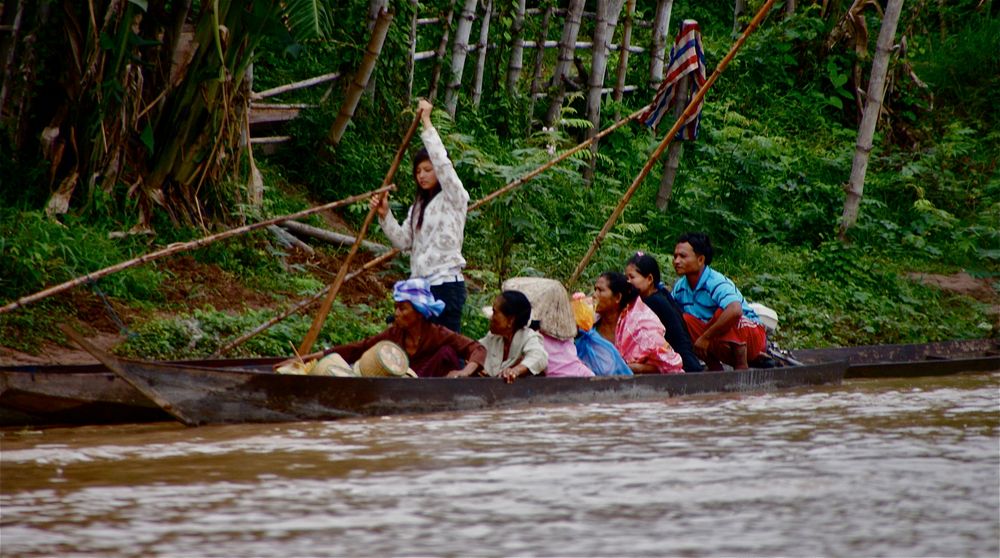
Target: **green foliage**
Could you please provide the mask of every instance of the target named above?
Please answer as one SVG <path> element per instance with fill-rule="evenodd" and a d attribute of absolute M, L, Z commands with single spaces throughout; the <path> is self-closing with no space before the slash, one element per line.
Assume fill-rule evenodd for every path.
<path fill-rule="evenodd" d="M 66 225 L 47 218 L 39 212 L 19 212 L 4 209 L 0 213 L 0 269 L 5 270 L 0 276 L 0 291 L 7 297 L 16 298 L 103 268 L 130 258 L 127 244 L 119 244 L 108 238 L 106 231 L 87 227 L 70 219 Z M 99 287 L 108 294 L 133 300 L 156 300 L 157 288 L 163 277 L 149 267 L 134 267 L 118 273 L 99 280 Z"/>
<path fill-rule="evenodd" d="M 152 319 L 133 328 L 135 334 L 115 350 L 121 355 L 149 359 L 166 359 L 207 357 L 235 338 L 254 329 L 271 318 L 275 312 L 270 310 L 252 310 L 236 315 L 218 311 L 210 306 L 166 319 Z M 362 304 L 349 307 L 335 303 L 325 321 L 314 348 L 327 347 L 353 341 L 379 333 L 385 328 L 384 317 L 391 313 L 386 300 L 374 308 Z M 305 337 L 312 323 L 313 315 L 294 315 L 276 324 L 237 347 L 226 356 L 270 356 L 291 355 Z"/>

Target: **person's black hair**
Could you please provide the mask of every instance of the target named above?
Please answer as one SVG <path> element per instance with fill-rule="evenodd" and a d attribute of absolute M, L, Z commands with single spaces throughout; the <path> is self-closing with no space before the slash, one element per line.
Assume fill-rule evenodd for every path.
<path fill-rule="evenodd" d="M 638 296 L 638 291 L 628 280 L 626 276 L 622 273 L 614 271 L 607 271 L 599 275 L 606 280 L 612 293 L 622 295 L 619 304 L 619 308 L 623 309 L 634 301 Z"/>
<path fill-rule="evenodd" d="M 709 236 L 707 234 L 699 232 L 689 232 L 681 235 L 677 240 L 677 244 L 684 243 L 688 243 L 692 248 L 696 255 L 701 255 L 705 257 L 705 266 L 710 265 L 712 261 L 714 252 Z"/>
<path fill-rule="evenodd" d="M 505 290 L 500 295 L 501 302 L 498 309 L 506 316 L 513 318 L 513 330 L 517 331 L 523 328 L 529 324 L 532 309 L 531 304 L 526 295 L 519 291 L 509 290 Z"/>
<path fill-rule="evenodd" d="M 413 159 L 412 171 L 416 187 L 416 192 L 413 207 L 414 214 L 411 218 L 415 217 L 415 229 L 421 229 L 423 222 L 425 208 L 435 196 L 442 191 L 439 181 L 435 184 L 434 188 L 427 190 L 420 187 L 419 183 L 416 183 L 416 174 L 418 165 L 424 161 L 429 161 L 430 157 L 426 148 L 422 147 L 414 154 Z"/>
<path fill-rule="evenodd" d="M 637 253 L 627 261 L 626 265 L 633 265 L 642 276 L 652 276 L 654 288 L 658 289 L 661 282 L 661 273 L 658 263 L 655 258 L 647 254 L 641 253 Z"/>

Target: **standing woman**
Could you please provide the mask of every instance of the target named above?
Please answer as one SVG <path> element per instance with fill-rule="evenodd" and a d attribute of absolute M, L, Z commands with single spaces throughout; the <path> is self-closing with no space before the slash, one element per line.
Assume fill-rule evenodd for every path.
<path fill-rule="evenodd" d="M 424 145 L 413 157 L 413 173 L 417 188 L 415 200 L 401 226 L 389 210 L 388 194 L 372 197 L 370 205 L 376 207 L 382 229 L 396 249 L 410 252 L 411 278 L 423 278 L 429 283 L 434 297 L 446 304 L 444 311 L 432 321 L 460 333 L 462 311 L 466 300 L 467 292 L 462 271 L 466 264 L 462 251 L 469 196 L 449 159 L 440 137 L 431 120 L 432 104 L 422 98 L 417 105 L 423 125 L 421 135 Z"/>
<path fill-rule="evenodd" d="M 629 281 L 638 292 L 642 300 L 657 316 L 665 328 L 665 337 L 669 344 L 682 358 L 684 371 L 689 372 L 703 372 L 704 367 L 695 354 L 691 338 L 680 312 L 671 296 L 662 285 L 660 268 L 655 258 L 640 251 L 627 261 L 625 273 Z"/>

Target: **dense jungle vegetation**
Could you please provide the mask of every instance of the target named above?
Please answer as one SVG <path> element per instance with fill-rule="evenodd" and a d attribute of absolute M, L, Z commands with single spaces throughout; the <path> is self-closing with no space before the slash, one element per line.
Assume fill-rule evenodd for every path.
<path fill-rule="evenodd" d="M 601 271 L 620 268 L 637 249 L 657 256 L 669 284 L 674 240 L 682 231 L 706 230 L 717 247 L 715 267 L 732 277 L 747 298 L 775 308 L 782 321 L 776 339 L 785 348 L 911 342 L 998 335 L 997 303 L 937 289 L 910 278 L 912 274 L 965 272 L 1000 291 L 1000 7 L 990 0 L 908 0 L 903 10 L 858 220 L 842 242 L 836 235 L 861 118 L 856 93 L 866 88 L 884 2 L 855 2 L 866 31 L 831 42 L 851 5 L 850 1 L 800 1 L 790 16 L 778 4 L 707 95 L 698 140 L 686 143 L 669 207 L 663 213 L 654 206 L 661 166 L 657 164 L 573 289 L 587 291 Z M 142 24 L 99 35 L 88 51 L 107 58 L 102 79 L 66 70 L 66 29 L 81 22 L 56 2 L 35 44 L 31 113 L 12 125 L 13 105 L 5 105 L 0 152 L 0 304 L 175 243 L 372 190 L 380 184 L 416 107 L 430 86 L 434 61 L 417 61 L 411 99 L 407 99 L 411 2 L 390 2 L 395 15 L 370 84 L 340 144 L 326 141 L 350 79 L 284 94 L 279 102 L 317 105 L 277 133 L 293 138 L 268 154 L 255 149 L 253 161 L 264 181 L 261 200 L 246 191 L 256 175 L 239 143 L 243 131 L 204 119 L 192 133 L 183 118 L 213 95 L 205 85 L 226 72 L 242 77 L 251 59 L 254 92 L 338 70 L 347 77 L 359 66 L 368 38 L 369 0 L 323 2 L 312 34 L 264 1 L 228 14 L 229 37 L 198 35 L 217 43 L 223 64 L 196 66 L 195 87 L 161 111 L 159 125 L 107 126 L 144 84 L 125 69 L 160 39 L 144 25 L 169 18 L 173 2 L 127 2 L 128 17 L 143 16 Z M 329 284 L 348 248 L 313 243 L 317 256 L 297 254 L 263 230 L 130 269 L 0 315 L 0 346 L 36 352 L 48 341 L 64 342 L 56 324 L 101 313 L 128 336 L 118 352 L 152 358 L 203 356 Z M 471 337 L 486 331 L 481 313 L 505 278 L 530 274 L 567 279 L 670 124 L 668 116 L 655 132 L 633 121 L 601 141 L 592 180 L 586 151 L 469 215 L 464 253 L 470 290 L 463 326 Z M 526 94 L 534 51 L 527 51 L 520 86 L 513 92 L 504 87 L 516 0 L 495 1 L 482 98 L 476 106 L 463 86 L 454 118 L 437 109 L 433 117 L 472 200 L 479 199 L 586 138 L 583 93 L 569 91 L 557 129 L 542 129 L 546 103 Z M 373 288 L 336 303 L 318 342 L 327 346 L 380 331 L 391 308 L 388 290 Z M 733 44 L 733 1 L 674 1 L 670 36 L 685 18 L 700 22 L 709 73 Z M 237 347 L 231 354 L 285 354 L 306 335 L 315 306 Z M 651 101 L 647 56 L 631 55 L 627 83 L 644 85 L 618 102 L 603 98 L 602 128 Z M 59 160 L 42 140 L 56 113 L 79 124 Z M 47 214 L 54 193 L 65 192 L 69 150 L 94 174 L 74 177 L 64 213 Z M 227 290 L 247 300 L 234 309 L 192 304 L 196 289 Z M 394 211 L 399 216 L 414 196 L 408 156 L 395 180 Z M 147 161 L 107 172 L 108 142 Z M 166 170 L 151 157 L 164 148 L 187 157 L 187 168 Z M 407 273 L 406 258 L 371 272 L 385 285 Z M 368 211 L 366 201 L 340 211 L 339 217 L 355 232 Z M 441 32 L 422 27 L 417 51 L 436 49 Z M 207 173 L 195 147 L 205 145 L 224 163 Z M 419 2 L 421 17 L 446 13 L 450 1 Z M 182 268 L 195 268 L 196 283 L 178 295 Z M 651 19 L 656 1 L 637 1 L 636 19 Z M 526 17 L 523 36 L 536 38 L 541 17 Z M 636 27 L 633 44 L 648 43 L 648 28 Z M 222 98 L 237 99 L 235 80 L 230 83 Z M 328 228 L 331 222 L 314 215 L 305 221 Z M 589 40 L 591 23 L 584 21 L 579 40 Z M 556 63 L 554 49 L 543 59 L 547 69 Z M 587 69 L 590 55 L 581 50 L 579 67 Z M 387 243 L 375 224 L 370 239 Z M 613 51 L 607 67 L 616 69 L 619 51 Z M 471 54 L 463 83 L 472 81 Z M 143 107 L 159 92 L 143 92 Z M 250 39 L 232 46 L 242 30 Z M 750 0 L 750 14 L 764 2 Z"/>

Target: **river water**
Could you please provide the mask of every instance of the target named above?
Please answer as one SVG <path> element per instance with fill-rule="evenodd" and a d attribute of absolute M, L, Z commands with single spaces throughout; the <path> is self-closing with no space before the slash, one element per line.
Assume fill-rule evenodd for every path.
<path fill-rule="evenodd" d="M 527 409 L 273 425 L 241 425 L 188 429 L 170 423 L 0 432 L 0 554 L 4 556 L 229 556 L 254 557 L 431 555 L 438 556 L 934 556 L 997 557 L 1000 552 L 1000 373 L 932 379 L 852 382 L 840 386 L 756 395 L 712 395 L 642 403 L 558 406 Z"/>

